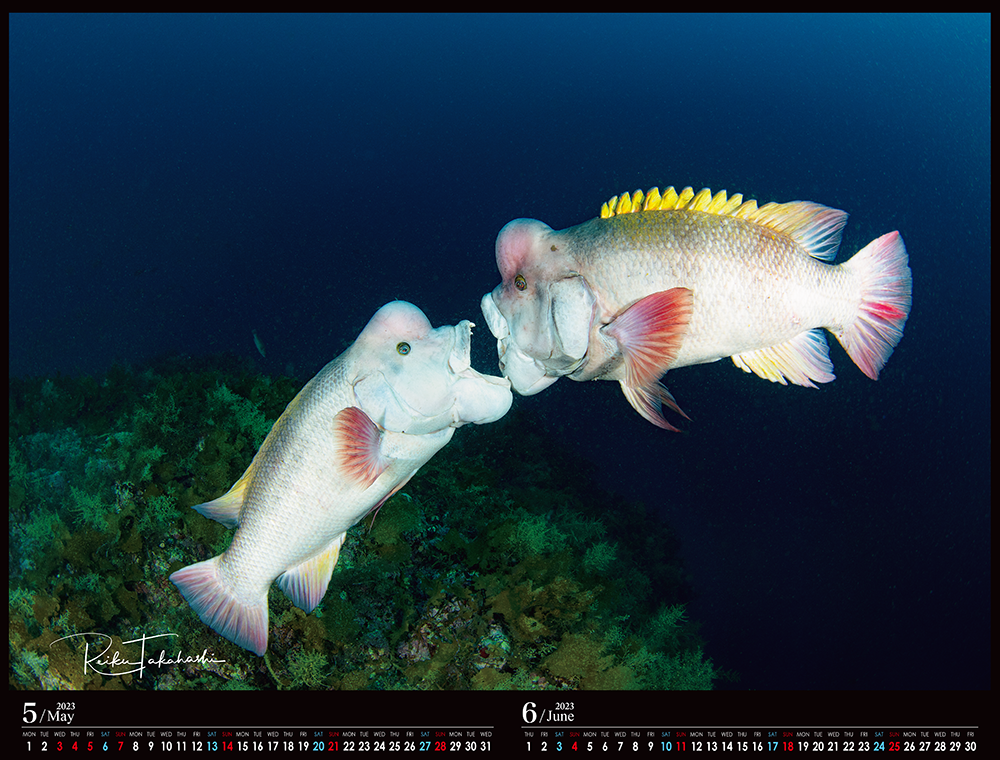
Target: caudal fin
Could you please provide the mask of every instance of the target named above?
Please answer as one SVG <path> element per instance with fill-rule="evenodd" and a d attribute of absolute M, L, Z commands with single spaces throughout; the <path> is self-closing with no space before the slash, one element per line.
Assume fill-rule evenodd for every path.
<path fill-rule="evenodd" d="M 259 655 L 263 655 L 267 647 L 268 607 L 266 593 L 257 603 L 249 604 L 238 599 L 219 577 L 218 568 L 220 556 L 185 567 L 170 575 L 170 579 L 203 622 L 225 638 Z"/>
<path fill-rule="evenodd" d="M 861 279 L 861 302 L 856 319 L 841 331 L 834 333 L 853 361 L 869 378 L 876 379 L 901 338 L 911 305 L 912 276 L 904 243 L 897 230 L 875 239 L 842 266 Z"/>

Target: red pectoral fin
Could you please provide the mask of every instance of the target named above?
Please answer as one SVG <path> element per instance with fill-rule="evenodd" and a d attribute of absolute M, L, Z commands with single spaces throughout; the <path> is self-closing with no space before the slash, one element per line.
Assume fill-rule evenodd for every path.
<path fill-rule="evenodd" d="M 624 383 L 633 388 L 650 388 L 667 371 L 679 352 L 690 321 L 693 305 L 693 293 L 689 288 L 677 288 L 654 293 L 638 301 L 617 315 L 613 321 L 603 329 L 617 340 L 625 360 L 626 377 Z"/>
<path fill-rule="evenodd" d="M 388 466 L 388 461 L 381 453 L 381 431 L 365 412 L 356 407 L 347 407 L 339 412 L 334 419 L 334 433 L 340 444 L 338 452 L 339 464 L 348 475 L 364 488 L 370 486 Z"/>

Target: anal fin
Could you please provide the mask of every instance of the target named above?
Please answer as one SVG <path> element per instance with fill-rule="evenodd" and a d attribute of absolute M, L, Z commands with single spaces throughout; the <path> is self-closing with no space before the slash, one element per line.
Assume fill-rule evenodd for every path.
<path fill-rule="evenodd" d="M 834 381 L 833 366 L 828 353 L 828 346 L 821 330 L 819 328 L 801 333 L 790 340 L 777 345 L 733 355 L 732 359 L 735 364 L 746 372 L 755 374 L 765 379 L 786 385 L 790 382 L 797 385 L 813 388 L 817 387 L 815 383 L 825 383 Z"/>
<path fill-rule="evenodd" d="M 341 534 L 322 552 L 280 575 L 277 579 L 278 586 L 291 600 L 296 606 L 308 613 L 312 611 L 322 600 L 325 595 L 339 556 L 339 551 L 346 537 L 346 532 Z"/>

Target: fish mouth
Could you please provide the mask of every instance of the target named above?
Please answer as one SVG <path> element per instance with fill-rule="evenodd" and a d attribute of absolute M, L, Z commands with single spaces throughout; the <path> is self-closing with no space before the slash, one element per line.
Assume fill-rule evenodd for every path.
<path fill-rule="evenodd" d="M 468 320 L 464 320 L 455 326 L 454 339 L 455 341 L 448 362 L 449 369 L 456 375 L 462 378 L 472 379 L 502 388 L 509 389 L 511 384 L 507 378 L 482 373 L 471 366 L 471 343 L 472 329 L 476 325 Z"/>
<path fill-rule="evenodd" d="M 512 339 L 507 319 L 499 309 L 492 292 L 484 295 L 481 301 L 481 309 L 491 332 L 497 340 L 498 363 L 502 373 L 510 382 L 514 390 L 521 395 L 533 395 L 543 390 L 556 381 L 558 377 L 549 374 L 543 364 L 521 351 Z"/>
<path fill-rule="evenodd" d="M 452 427 L 458 427 L 467 423 L 482 424 L 496 421 L 505 415 L 512 403 L 511 382 L 505 377 L 482 374 L 471 366 L 471 337 L 474 324 L 466 319 L 454 327 L 454 343 L 448 364 L 450 369 L 457 377 L 454 387 L 455 401 L 453 408 Z"/>
<path fill-rule="evenodd" d="M 459 324 L 454 326 L 454 341 L 448 362 L 449 367 L 454 374 L 461 375 L 471 368 L 471 341 L 472 329 L 475 325 L 468 320 L 462 320 Z"/>
<path fill-rule="evenodd" d="M 508 322 L 497 306 L 492 293 L 490 292 L 485 294 L 481 300 L 481 310 L 491 332 L 498 342 L 497 346 L 500 369 L 504 370 L 504 359 L 507 349 L 510 334 Z"/>
<path fill-rule="evenodd" d="M 499 340 L 509 336 L 509 327 L 505 317 L 497 306 L 492 292 L 487 292 L 481 300 L 481 310 L 492 334 Z"/>

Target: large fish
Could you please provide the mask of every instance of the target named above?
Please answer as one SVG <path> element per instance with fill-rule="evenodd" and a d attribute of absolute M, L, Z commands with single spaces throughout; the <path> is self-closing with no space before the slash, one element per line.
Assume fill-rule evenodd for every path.
<path fill-rule="evenodd" d="M 195 507 L 200 513 L 238 530 L 225 553 L 174 572 L 170 578 L 202 620 L 224 637 L 262 656 L 268 641 L 268 591 L 274 579 L 294 603 L 309 613 L 323 599 L 347 530 L 404 485 L 438 451 L 447 444 L 458 426 L 494 422 L 507 412 L 513 400 L 507 379 L 482 375 L 470 367 L 471 322 L 433 329 L 420 308 L 397 300 L 379 309 L 352 345 L 308 382 L 277 420 L 245 473 L 224 496 Z"/>
<path fill-rule="evenodd" d="M 847 213 L 803 200 L 758 207 L 756 201 L 687 188 L 679 194 L 671 186 L 662 196 L 657 189 L 614 197 L 602 207 L 600 217 L 559 232 L 534 219 L 514 219 L 501 230 L 496 243 L 496 258 L 503 282 L 482 299 L 482 311 L 498 343 L 501 370 L 521 395 L 537 393 L 564 375 L 576 380 L 618 380 L 630 404 L 653 425 L 676 430 L 662 415 L 662 403 L 684 415 L 659 379 L 668 370 L 730 357 L 742 369 L 775 382 L 812 386 L 835 379 L 821 327 L 833 333 L 862 372 L 875 380 L 900 339 L 911 304 L 911 275 L 901 234 L 893 231 L 871 242 L 847 262 L 833 265 Z"/>

